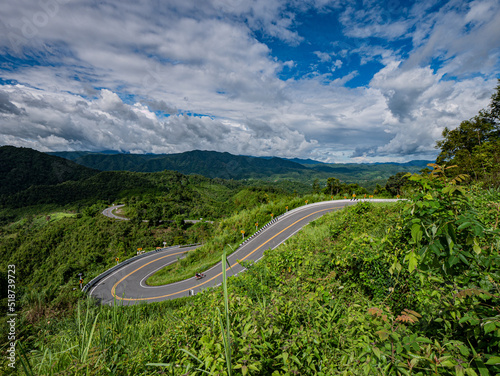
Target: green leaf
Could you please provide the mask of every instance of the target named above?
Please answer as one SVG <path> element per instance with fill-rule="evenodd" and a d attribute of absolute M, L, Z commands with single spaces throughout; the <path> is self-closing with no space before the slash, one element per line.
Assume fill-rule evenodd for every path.
<path fill-rule="evenodd" d="M 481 249 L 478 242 L 477 238 L 474 238 L 474 242 L 473 247 L 474 252 L 479 255 L 481 253 Z"/>
<path fill-rule="evenodd" d="M 245 376 L 248 372 L 248 367 L 246 366 L 242 366 L 242 368 L 241 368 L 243 376 Z"/>
<path fill-rule="evenodd" d="M 486 365 L 496 365 L 500 364 L 500 357 L 498 356 L 494 356 L 490 357 L 486 363 Z"/>
<path fill-rule="evenodd" d="M 440 363 L 441 366 L 448 367 L 454 367 L 454 363 L 453 362 L 449 360 L 445 360 Z"/>
<path fill-rule="evenodd" d="M 469 350 L 466 346 L 462 345 L 459 345 L 459 349 L 461 354 L 464 356 L 468 357 L 470 355 L 470 351 Z"/>
<path fill-rule="evenodd" d="M 163 367 L 170 367 L 171 365 L 171 363 L 147 363 L 146 366 L 150 366 Z"/>
<path fill-rule="evenodd" d="M 469 227 L 474 223 L 470 222 L 465 222 L 463 223 L 456 229 L 460 231 L 461 230 L 467 227 Z"/>
<path fill-rule="evenodd" d="M 434 343 L 429 339 L 424 337 L 417 337 L 416 340 L 418 342 L 426 343 L 430 344 Z"/>
<path fill-rule="evenodd" d="M 421 228 L 421 225 L 417 223 L 414 223 L 411 229 L 411 235 L 414 242 L 417 243 L 421 241 L 422 240 L 423 232 Z"/>
<path fill-rule="evenodd" d="M 484 325 L 484 330 L 485 334 L 495 330 L 496 328 L 496 326 L 494 322 L 489 322 Z"/>
<path fill-rule="evenodd" d="M 383 329 L 378 331 L 377 330 L 376 334 L 379 335 L 380 339 L 383 340 L 387 339 L 389 335 L 389 332 L 387 330 Z"/>
<path fill-rule="evenodd" d="M 286 363 L 288 359 L 288 353 L 285 352 L 282 354 L 283 362 Z"/>
<path fill-rule="evenodd" d="M 472 376 L 478 376 L 476 372 L 471 368 L 468 368 L 464 371 L 466 371 L 467 375 Z"/>
<path fill-rule="evenodd" d="M 414 251 L 411 251 L 407 256 L 409 263 L 408 270 L 410 273 L 414 271 L 416 268 L 418 264 L 418 260 L 416 255 Z"/>

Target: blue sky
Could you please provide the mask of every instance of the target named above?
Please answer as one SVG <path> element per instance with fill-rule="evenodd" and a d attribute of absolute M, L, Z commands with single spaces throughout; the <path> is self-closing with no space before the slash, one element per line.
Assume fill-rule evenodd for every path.
<path fill-rule="evenodd" d="M 444 127 L 454 128 L 487 106 L 500 74 L 500 3 L 495 0 L 456 1 L 342 0 L 220 0 L 118 1 L 42 0 L 38 2 L 20 0 L 3 4 L 0 16 L 0 145 L 24 146 L 43 151 L 68 150 L 118 150 L 135 153 L 176 153 L 195 149 L 225 151 L 235 154 L 308 158 L 329 162 L 407 161 L 414 159 L 433 159 L 437 152 L 434 146 Z"/>

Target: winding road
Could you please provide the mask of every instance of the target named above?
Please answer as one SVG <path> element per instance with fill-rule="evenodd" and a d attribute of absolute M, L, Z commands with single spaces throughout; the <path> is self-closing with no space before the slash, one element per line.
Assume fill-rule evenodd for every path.
<path fill-rule="evenodd" d="M 207 288 L 220 285 L 222 281 L 222 272 L 220 263 L 205 272 L 205 278 L 197 280 L 193 277 L 186 280 L 162 286 L 148 286 L 145 282 L 147 278 L 162 268 L 176 261 L 198 246 L 183 248 L 169 248 L 159 251 L 138 259 L 120 268 L 104 278 L 89 290 L 90 295 L 99 299 L 102 304 L 111 304 L 115 302 L 126 305 L 144 302 L 154 302 L 188 296 L 199 292 Z M 354 204 L 360 201 L 340 200 L 335 200 L 316 203 L 303 206 L 290 211 L 279 217 L 245 242 L 234 252 L 228 258 L 231 268 L 227 268 L 227 276 L 237 275 L 246 269 L 240 263 L 240 261 L 257 261 L 262 258 L 265 250 L 274 249 L 310 222 L 326 213 Z M 395 202 L 395 199 L 370 199 L 371 202 Z"/>
<path fill-rule="evenodd" d="M 126 206 L 123 204 L 120 205 L 118 205 L 112 206 L 103 210 L 102 213 L 104 215 L 108 217 L 113 219 L 124 220 L 128 220 L 130 219 L 122 216 L 118 216 L 114 214 L 114 211 L 120 208 Z"/>

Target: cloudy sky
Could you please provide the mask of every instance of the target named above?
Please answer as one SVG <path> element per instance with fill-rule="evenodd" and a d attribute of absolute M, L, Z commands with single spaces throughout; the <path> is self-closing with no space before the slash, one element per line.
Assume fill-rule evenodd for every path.
<path fill-rule="evenodd" d="M 42 151 L 80 150 L 116 150 L 135 153 L 176 153 L 195 149 L 225 151 L 235 154 L 308 158 L 331 162 L 407 161 L 414 159 L 431 159 L 436 156 L 435 143 L 445 126 L 453 128 L 487 106 L 500 74 L 500 2 L 496 0 L 456 1 L 354 0 L 42 0 L 0 0 L 0 144 L 29 147 Z"/>

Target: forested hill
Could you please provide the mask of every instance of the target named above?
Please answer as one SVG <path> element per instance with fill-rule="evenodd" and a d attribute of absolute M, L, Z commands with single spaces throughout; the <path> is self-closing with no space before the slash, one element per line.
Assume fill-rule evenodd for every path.
<path fill-rule="evenodd" d="M 0 149 L 0 195 L 7 195 L 22 191 L 32 186 L 41 185 L 53 185 L 62 183 L 68 181 L 76 181 L 86 179 L 99 173 L 97 170 L 82 166 L 69 160 L 55 156 L 50 155 L 27 148 L 19 148 L 11 146 L 2 146 Z"/>
<path fill-rule="evenodd" d="M 153 172 L 167 170 L 177 171 L 184 174 L 198 174 L 212 178 L 235 179 L 287 179 L 312 182 L 315 178 L 324 179 L 330 176 L 334 176 L 344 181 L 351 182 L 362 182 L 378 180 L 381 184 L 390 176 L 400 172 L 416 172 L 425 167 L 431 161 L 413 161 L 406 163 L 346 164 L 328 164 L 316 161 L 296 159 L 290 160 L 273 157 L 238 156 L 227 153 L 196 150 L 182 153 L 166 155 L 144 154 L 123 154 L 108 152 L 97 153 L 91 152 L 55 152 L 50 154 L 67 158 L 85 166 L 105 171 L 120 171 Z"/>
<path fill-rule="evenodd" d="M 198 174 L 212 178 L 233 179 L 260 178 L 278 174 L 284 174 L 306 170 L 307 168 L 301 164 L 279 158 L 268 159 L 245 156 L 238 156 L 227 153 L 195 150 L 183 153 L 166 155 L 111 154 L 101 153 L 64 152 L 51 154 L 70 159 L 81 165 L 105 171 L 122 170 L 140 172 L 154 172 L 166 170 L 171 170 L 186 174 Z"/>

